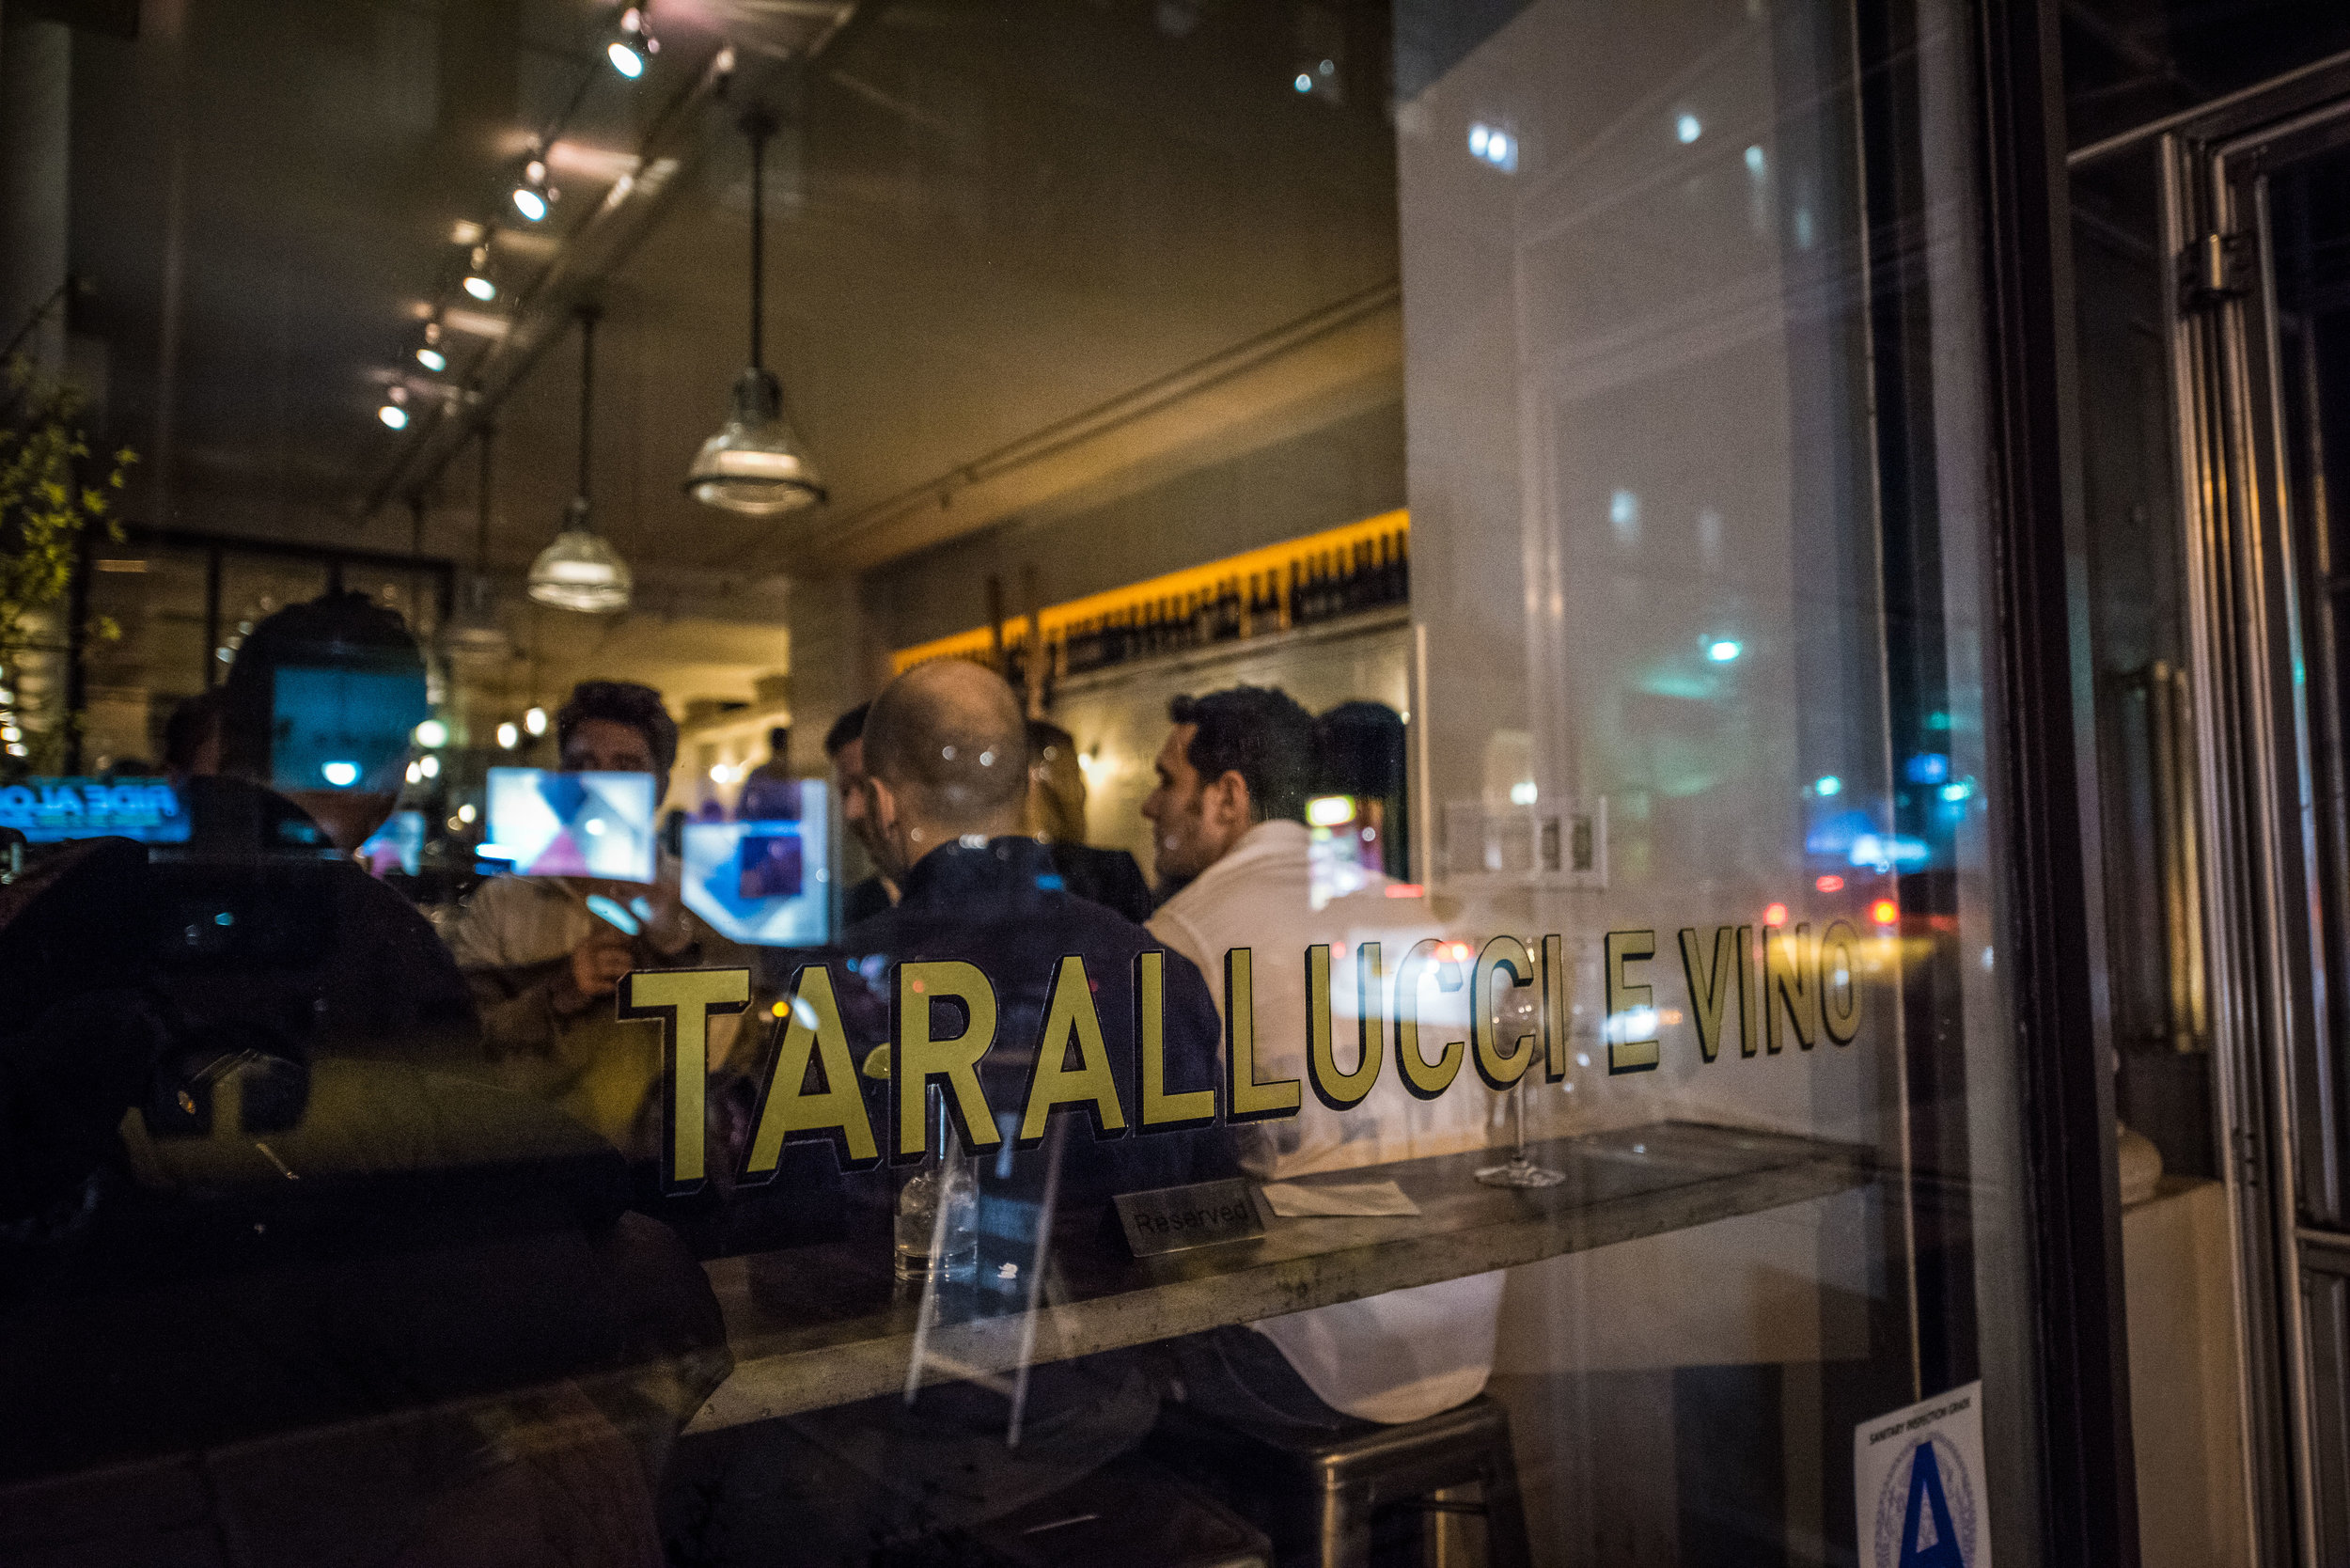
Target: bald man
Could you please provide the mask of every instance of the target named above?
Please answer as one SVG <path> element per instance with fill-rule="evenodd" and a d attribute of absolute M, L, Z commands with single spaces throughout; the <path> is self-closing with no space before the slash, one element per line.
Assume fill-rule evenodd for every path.
<path fill-rule="evenodd" d="M 889 1037 L 896 967 L 913 961 L 966 960 L 987 976 L 996 1006 L 995 1035 L 977 1073 L 994 1126 L 972 1127 L 980 1195 L 981 1274 L 992 1286 L 1006 1262 L 1026 1285 L 1051 1165 L 1059 1159 L 1050 1233 L 1058 1248 L 1121 1247 L 1104 1213 L 1112 1196 L 1239 1174 L 1221 1126 L 1141 1135 L 1135 1071 L 1135 974 L 1140 954 L 1163 956 L 1167 1089 L 1211 1090 L 1218 1080 L 1219 1015 L 1198 969 L 1134 923 L 1063 888 L 1048 847 L 1020 831 L 1029 772 L 1024 713 L 1011 689 L 995 674 L 963 661 L 937 661 L 903 674 L 874 701 L 863 729 L 865 832 L 883 871 L 902 890 L 899 903 L 850 927 L 839 941 L 832 977 L 857 1060 Z M 669 1492 L 705 1512 L 672 1528 L 736 1543 L 746 1560 L 862 1563 L 933 1531 L 963 1529 L 1074 1483 L 1143 1440 L 1157 1418 L 1161 1389 L 1141 1355 L 1120 1352 L 1034 1366 L 1029 1375 L 1017 1448 L 1006 1444 L 1011 1407 L 1003 1388 L 951 1383 L 924 1389 L 911 1410 L 896 1396 L 796 1417 L 682 1452 Z M 1014 1150 L 1053 986 L 1069 955 L 1079 958 L 1119 1099 L 1118 1126 L 1098 1125 L 1091 1102 L 1053 1112 L 1035 1148 Z M 933 993 L 933 1035 L 948 1039 L 966 1027 L 967 1010 Z M 885 1084 L 864 1084 L 876 1130 L 890 1127 Z M 888 1172 L 852 1177 L 886 1214 Z M 913 1476 L 925 1489 L 917 1498 L 893 1485 Z M 878 1230 L 864 1243 L 886 1253 L 891 1239 Z"/>
<path fill-rule="evenodd" d="M 1027 779 L 1026 720 L 1010 686 L 991 671 L 962 660 L 939 660 L 909 671 L 885 689 L 868 713 L 863 737 L 868 832 L 883 871 L 902 887 L 913 866 L 950 842 L 964 848 L 1020 833 Z"/>

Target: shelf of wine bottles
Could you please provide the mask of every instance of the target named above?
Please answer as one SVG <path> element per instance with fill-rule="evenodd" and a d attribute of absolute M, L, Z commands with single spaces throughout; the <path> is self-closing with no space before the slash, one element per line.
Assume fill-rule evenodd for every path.
<path fill-rule="evenodd" d="M 1291 560 L 1286 568 L 1236 573 L 1207 588 L 1150 599 L 1048 629 L 1043 644 L 1043 683 L 1049 688 L 1067 677 L 1105 669 L 1140 659 L 1181 652 L 1324 623 L 1352 614 L 1409 602 L 1409 534 L 1399 529 Z M 1030 650 L 1025 640 L 1010 642 L 1005 649 L 1006 675 L 1016 687 L 1027 681 Z"/>

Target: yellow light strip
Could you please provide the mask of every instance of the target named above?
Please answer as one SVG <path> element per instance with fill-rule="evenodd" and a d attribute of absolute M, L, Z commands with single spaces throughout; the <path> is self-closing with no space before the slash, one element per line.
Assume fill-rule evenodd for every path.
<path fill-rule="evenodd" d="M 1042 636 L 1050 643 L 1073 624 L 1151 605 L 1160 600 L 1214 591 L 1224 583 L 1237 579 L 1245 594 L 1251 574 L 1273 572 L 1286 593 L 1288 568 L 1293 562 L 1301 565 L 1327 552 L 1351 552 L 1352 546 L 1393 533 L 1409 533 L 1408 512 L 1399 510 L 1355 523 L 1041 609 L 1039 617 Z M 940 657 L 987 658 L 993 644 L 985 626 L 896 651 L 892 656 L 894 673 Z M 1026 640 L 1026 616 L 1016 613 L 1008 617 L 1003 629 L 1007 648 Z"/>

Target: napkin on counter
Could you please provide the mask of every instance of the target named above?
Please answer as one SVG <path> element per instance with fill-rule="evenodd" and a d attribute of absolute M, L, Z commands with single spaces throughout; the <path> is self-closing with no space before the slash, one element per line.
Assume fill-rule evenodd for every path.
<path fill-rule="evenodd" d="M 1418 1215 L 1421 1211 L 1392 1179 L 1362 1183 L 1306 1185 L 1289 1183 L 1265 1184 L 1261 1190 L 1276 1215 L 1282 1217 Z"/>

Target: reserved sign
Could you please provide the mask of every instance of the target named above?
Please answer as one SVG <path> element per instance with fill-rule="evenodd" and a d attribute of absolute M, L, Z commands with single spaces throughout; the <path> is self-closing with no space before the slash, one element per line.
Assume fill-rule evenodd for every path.
<path fill-rule="evenodd" d="M 1261 1236 L 1265 1231 L 1246 1180 L 1229 1179 L 1185 1186 L 1119 1195 L 1114 1200 L 1131 1251 L 1138 1258 Z"/>

